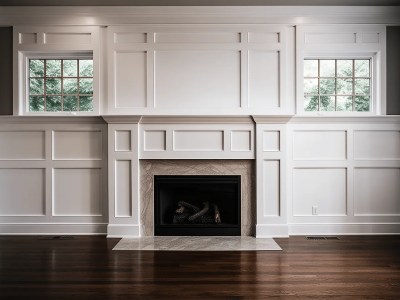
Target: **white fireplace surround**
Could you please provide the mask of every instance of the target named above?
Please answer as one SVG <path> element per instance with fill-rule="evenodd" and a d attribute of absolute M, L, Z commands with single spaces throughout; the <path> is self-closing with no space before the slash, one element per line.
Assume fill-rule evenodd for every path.
<path fill-rule="evenodd" d="M 255 227 L 255 237 L 282 237 L 306 234 L 400 234 L 400 116 L 386 116 L 386 25 L 400 25 L 400 7 L 291 7 L 1 7 L 0 12 L 0 26 L 13 26 L 14 116 L 0 116 L 0 234 L 105 234 L 109 237 L 135 237 L 150 233 L 143 227 L 140 160 L 250 161 L 255 165 L 255 215 L 247 225 Z M 27 92 L 26 59 L 38 53 L 49 54 L 93 53 L 94 66 L 94 111 L 86 114 L 64 112 L 35 114 L 26 110 Z M 303 112 L 303 61 L 305 57 L 350 57 L 366 57 L 373 60 L 373 71 L 371 111 L 366 113 L 340 112 Z"/>

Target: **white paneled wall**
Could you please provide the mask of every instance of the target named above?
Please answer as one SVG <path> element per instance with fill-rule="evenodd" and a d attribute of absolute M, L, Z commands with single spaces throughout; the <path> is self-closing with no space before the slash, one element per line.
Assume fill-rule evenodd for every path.
<path fill-rule="evenodd" d="M 353 234 L 398 233 L 400 229 L 400 125 L 397 119 L 383 118 L 366 118 L 362 120 L 355 118 L 338 118 L 331 120 L 307 118 L 295 118 L 288 124 L 291 137 L 288 146 L 288 212 L 289 234 Z"/>
<path fill-rule="evenodd" d="M 106 126 L 102 120 L 98 118 L 68 119 L 58 119 L 54 122 L 37 119 L 29 119 L 21 118 L 17 121 L 5 119 L 0 120 L 0 234 L 106 234 L 106 226 L 108 218 L 106 198 L 106 147 L 107 141 Z"/>
<path fill-rule="evenodd" d="M 287 73 L 294 74 L 294 68 L 286 63 L 291 58 L 287 50 L 288 45 L 293 45 L 294 37 L 294 28 L 289 26 L 255 25 L 240 26 L 236 25 L 168 25 L 160 26 L 109 26 L 107 30 L 109 85 L 108 113 L 116 114 L 173 115 L 227 115 L 232 114 L 239 115 L 269 113 L 275 114 L 285 112 L 289 106 L 286 91 L 291 84 L 290 78 L 285 77 Z"/>

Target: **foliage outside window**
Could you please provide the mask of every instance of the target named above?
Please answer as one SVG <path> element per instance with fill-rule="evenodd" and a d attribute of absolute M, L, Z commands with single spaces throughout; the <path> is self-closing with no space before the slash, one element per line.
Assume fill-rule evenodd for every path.
<path fill-rule="evenodd" d="M 93 111 L 93 59 L 29 59 L 29 111 L 34 112 L 68 112 L 72 111 L 79 112 L 89 112 Z"/>
<path fill-rule="evenodd" d="M 371 59 L 304 59 L 304 111 L 345 111 L 368 112 L 371 108 Z"/>

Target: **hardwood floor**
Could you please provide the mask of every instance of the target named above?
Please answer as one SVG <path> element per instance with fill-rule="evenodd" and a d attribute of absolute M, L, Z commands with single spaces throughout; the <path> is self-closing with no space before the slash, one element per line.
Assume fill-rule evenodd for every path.
<path fill-rule="evenodd" d="M 107 239 L 103 237 L 78 236 L 70 240 L 48 240 L 37 237 L 12 237 L 2 236 L 0 240 L 0 299 L 218 299 L 262 299 L 271 298 L 294 299 L 321 299 L 325 298 L 350 299 L 400 299 L 400 236 L 391 236 L 343 237 L 339 240 L 307 240 L 303 237 L 292 237 L 288 239 L 275 239 L 284 251 L 236 252 L 165 252 L 111 251 L 119 239 Z"/>

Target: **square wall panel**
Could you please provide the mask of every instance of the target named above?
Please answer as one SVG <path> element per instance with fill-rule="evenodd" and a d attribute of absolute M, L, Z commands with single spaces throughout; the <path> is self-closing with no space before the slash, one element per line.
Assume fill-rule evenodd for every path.
<path fill-rule="evenodd" d="M 115 131 L 115 151 L 118 152 L 127 152 L 131 151 L 131 131 L 129 130 L 119 130 Z"/>
<path fill-rule="evenodd" d="M 268 151 L 275 152 L 280 151 L 280 132 L 278 131 L 264 131 L 263 134 L 263 151 Z"/>
<path fill-rule="evenodd" d="M 384 160 L 395 160 L 400 159 L 400 131 L 354 131 L 354 158 L 358 160 L 367 160 L 371 159 Z"/>
<path fill-rule="evenodd" d="M 293 170 L 293 216 L 309 216 L 313 215 L 332 216 L 344 216 L 347 212 L 347 174 L 345 168 L 301 168 Z"/>
<path fill-rule="evenodd" d="M 45 215 L 45 169 L 14 169 L 6 168 L 4 169 L 0 169 L 0 216 L 41 216 Z"/>
<path fill-rule="evenodd" d="M 144 151 L 165 151 L 166 149 L 166 131 L 162 130 L 158 131 L 156 130 L 150 131 L 144 131 Z"/>
<path fill-rule="evenodd" d="M 231 151 L 251 151 L 251 131 L 232 131 L 231 134 Z"/>
<path fill-rule="evenodd" d="M 75 169 L 53 169 L 53 216 L 98 216 L 102 215 L 102 182 L 101 169 L 92 169 L 79 168 Z"/>
<path fill-rule="evenodd" d="M 0 160 L 41 160 L 45 158 L 45 131 L 0 131 Z"/>
<path fill-rule="evenodd" d="M 400 216 L 400 168 L 356 168 L 354 171 L 354 211 L 355 215 L 395 215 Z"/>

